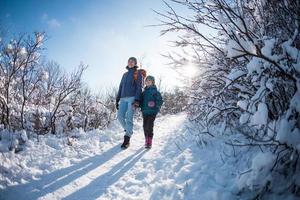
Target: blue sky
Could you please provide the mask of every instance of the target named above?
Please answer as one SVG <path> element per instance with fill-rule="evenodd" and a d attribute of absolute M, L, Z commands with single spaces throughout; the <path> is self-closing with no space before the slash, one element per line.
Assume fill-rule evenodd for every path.
<path fill-rule="evenodd" d="M 159 23 L 157 19 L 158 17 L 151 9 L 162 11 L 167 9 L 162 0 L 157 0 L 74 0 L 0 0 L 0 16 L 1 22 L 7 29 L 9 34 L 26 33 L 31 33 L 35 31 L 45 31 L 48 36 L 45 53 L 49 59 L 57 61 L 65 70 L 70 71 L 80 63 L 81 61 L 89 66 L 84 75 L 84 80 L 92 89 L 97 91 L 112 86 L 117 86 L 127 63 L 127 59 L 131 56 L 137 57 L 149 74 L 162 78 L 164 87 L 168 88 L 180 85 L 177 80 L 177 74 L 168 68 L 167 63 L 168 61 L 159 55 L 172 49 L 167 42 L 175 38 L 171 35 L 160 37 L 159 32 L 161 28 L 145 26 Z"/>

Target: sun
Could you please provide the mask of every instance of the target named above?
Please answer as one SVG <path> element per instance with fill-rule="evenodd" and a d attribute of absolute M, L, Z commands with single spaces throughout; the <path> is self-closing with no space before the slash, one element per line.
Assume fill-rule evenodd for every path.
<path fill-rule="evenodd" d="M 184 75 L 188 78 L 192 78 L 198 75 L 198 69 L 196 65 L 194 63 L 190 62 L 188 64 L 184 66 L 184 71 L 185 71 Z"/>

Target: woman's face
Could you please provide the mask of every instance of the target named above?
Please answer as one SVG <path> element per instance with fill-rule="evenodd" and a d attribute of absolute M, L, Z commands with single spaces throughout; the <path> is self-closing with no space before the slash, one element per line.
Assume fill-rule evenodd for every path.
<path fill-rule="evenodd" d="M 134 60 L 128 60 L 128 67 L 131 68 L 135 66 L 136 64 Z"/>

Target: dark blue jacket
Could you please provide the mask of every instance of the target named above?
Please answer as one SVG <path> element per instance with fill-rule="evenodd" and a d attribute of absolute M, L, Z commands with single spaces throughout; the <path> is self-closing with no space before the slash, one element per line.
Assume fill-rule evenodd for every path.
<path fill-rule="evenodd" d="M 160 93 L 157 89 L 155 85 L 151 85 L 153 86 L 146 87 L 142 93 L 141 97 L 141 101 L 140 105 L 143 115 L 156 115 L 159 111 L 163 103 L 163 101 L 162 97 Z"/>
<path fill-rule="evenodd" d="M 116 99 L 117 99 L 117 102 L 120 98 L 127 97 L 132 97 L 134 96 L 136 101 L 139 101 L 140 99 L 141 94 L 142 90 L 142 74 L 140 73 L 138 73 L 138 77 L 136 81 L 134 81 L 133 75 L 134 77 L 134 73 L 137 69 L 137 66 L 136 66 L 132 68 L 126 67 L 126 68 L 128 71 L 123 74 L 119 87 Z"/>

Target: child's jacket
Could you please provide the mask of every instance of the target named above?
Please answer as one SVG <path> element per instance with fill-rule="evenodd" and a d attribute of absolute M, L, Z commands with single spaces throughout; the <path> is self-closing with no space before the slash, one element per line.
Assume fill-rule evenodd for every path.
<path fill-rule="evenodd" d="M 151 85 L 153 86 L 146 87 L 142 93 L 141 98 L 141 103 L 140 105 L 143 115 L 156 115 L 160 110 L 162 103 L 163 105 L 163 100 L 161 95 L 159 91 L 157 89 L 155 85 Z"/>

